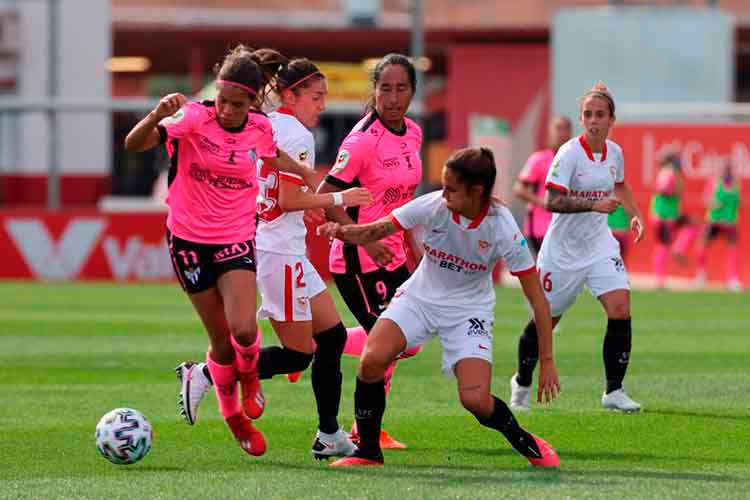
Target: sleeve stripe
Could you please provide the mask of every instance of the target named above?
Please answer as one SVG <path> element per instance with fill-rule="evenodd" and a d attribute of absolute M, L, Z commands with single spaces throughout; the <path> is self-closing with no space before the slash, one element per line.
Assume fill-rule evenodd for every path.
<path fill-rule="evenodd" d="M 304 181 L 298 176 L 297 175 L 284 172 L 280 172 L 280 178 L 284 181 L 303 186 L 305 185 Z"/>
<path fill-rule="evenodd" d="M 403 226 L 397 219 L 393 214 L 390 214 L 389 218 L 396 228 L 400 231 L 404 231 L 405 229 Z"/>
<path fill-rule="evenodd" d="M 536 268 L 537 267 L 533 266 L 525 270 L 519 271 L 511 271 L 510 274 L 517 277 L 527 275 L 536 272 Z"/>
<path fill-rule="evenodd" d="M 551 182 L 547 182 L 544 187 L 548 189 L 551 188 L 560 191 L 566 194 L 570 191 L 565 187 Z"/>
<path fill-rule="evenodd" d="M 325 182 L 343 189 L 347 189 L 352 187 L 355 185 L 352 183 L 348 183 L 331 175 L 327 175 L 324 180 Z"/>

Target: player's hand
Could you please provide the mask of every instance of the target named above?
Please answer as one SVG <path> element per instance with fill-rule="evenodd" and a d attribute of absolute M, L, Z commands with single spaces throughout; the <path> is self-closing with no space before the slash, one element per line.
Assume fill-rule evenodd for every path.
<path fill-rule="evenodd" d="M 374 242 L 362 246 L 378 267 L 385 267 L 390 263 L 394 256 L 393 251 L 384 244 L 380 242 Z"/>
<path fill-rule="evenodd" d="M 316 228 L 316 234 L 326 237 L 330 240 L 336 238 L 341 229 L 341 224 L 334 222 L 328 222 L 320 225 Z"/>
<path fill-rule="evenodd" d="M 319 208 L 321 209 L 305 209 L 303 217 L 304 223 L 309 227 L 317 227 L 321 225 L 326 223 L 325 209 Z"/>
<path fill-rule="evenodd" d="M 550 403 L 558 396 L 561 390 L 559 378 L 554 361 L 547 361 L 545 362 L 540 362 L 540 367 L 537 396 L 537 402 L 542 403 Z"/>
<path fill-rule="evenodd" d="M 616 210 L 620 206 L 620 202 L 618 199 L 611 197 L 599 200 L 594 203 L 591 209 L 592 211 L 602 213 L 608 214 Z"/>
<path fill-rule="evenodd" d="M 164 96 L 159 102 L 159 103 L 153 112 L 155 116 L 158 120 L 171 116 L 176 113 L 179 109 L 187 103 L 187 99 L 182 93 L 175 93 Z"/>
<path fill-rule="evenodd" d="M 370 193 L 367 189 L 363 188 L 352 188 L 342 191 L 343 199 L 343 204 L 346 206 L 354 206 L 367 205 L 372 203 L 373 199 Z"/>
<path fill-rule="evenodd" d="M 642 240 L 645 230 L 644 224 L 640 217 L 634 215 L 630 222 L 630 229 L 636 233 L 634 240 L 637 243 Z"/>

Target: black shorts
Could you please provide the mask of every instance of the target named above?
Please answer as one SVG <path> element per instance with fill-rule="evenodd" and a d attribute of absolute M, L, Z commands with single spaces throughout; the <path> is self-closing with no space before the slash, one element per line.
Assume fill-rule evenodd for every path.
<path fill-rule="evenodd" d="M 369 332 L 374 325 L 380 314 L 387 306 L 398 288 L 409 278 L 410 274 L 405 264 L 391 271 L 380 269 L 367 273 L 352 273 L 342 274 L 332 273 L 335 284 L 347 306 L 362 327 Z"/>
<path fill-rule="evenodd" d="M 219 276 L 232 270 L 246 270 L 256 273 L 256 265 L 254 241 L 250 240 L 229 244 L 206 244 L 187 241 L 173 235 L 167 229 L 167 241 L 173 268 L 182 287 L 188 294 L 192 294 L 204 291 L 216 286 Z"/>
<path fill-rule="evenodd" d="M 705 230 L 706 240 L 711 241 L 722 235 L 729 243 L 736 243 L 737 239 L 737 228 L 736 224 L 709 223 Z"/>

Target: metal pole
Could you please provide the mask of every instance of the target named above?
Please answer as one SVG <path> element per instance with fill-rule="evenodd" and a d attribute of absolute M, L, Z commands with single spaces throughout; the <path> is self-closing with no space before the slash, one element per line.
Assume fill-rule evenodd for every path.
<path fill-rule="evenodd" d="M 57 160 L 59 156 L 58 135 L 58 111 L 51 106 L 47 112 L 48 120 L 48 167 L 47 190 L 47 205 L 49 210 L 60 210 L 60 175 Z M 59 9 L 58 0 L 48 0 L 48 31 L 49 35 L 48 52 L 48 92 L 50 100 L 54 100 L 58 92 L 57 83 L 58 62 L 57 57 L 57 48 L 59 25 Z"/>

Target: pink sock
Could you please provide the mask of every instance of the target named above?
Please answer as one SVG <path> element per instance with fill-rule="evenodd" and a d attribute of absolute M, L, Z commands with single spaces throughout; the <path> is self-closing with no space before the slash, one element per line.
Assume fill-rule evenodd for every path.
<path fill-rule="evenodd" d="M 385 390 L 386 396 L 390 392 L 391 382 L 396 365 L 397 361 L 393 361 L 386 370 L 384 376 Z"/>
<path fill-rule="evenodd" d="M 255 341 L 251 346 L 243 346 L 237 342 L 233 336 L 230 336 L 232 345 L 235 351 L 235 360 L 234 364 L 238 372 L 243 373 L 251 373 L 256 371 L 259 355 L 259 350 L 262 339 L 262 335 L 260 329 L 258 329 Z"/>
<path fill-rule="evenodd" d="M 657 244 L 654 250 L 653 259 L 654 273 L 655 271 L 658 286 L 663 286 L 665 279 L 666 263 L 668 255 L 668 247 L 663 244 Z"/>
<path fill-rule="evenodd" d="M 674 252 L 683 255 L 687 255 L 688 251 L 699 231 L 699 226 L 694 224 L 690 224 L 683 227 L 679 232 L 673 246 Z"/>
<path fill-rule="evenodd" d="M 732 245 L 728 247 L 728 277 L 729 281 L 739 281 L 738 264 L 738 251 L 736 245 Z"/>
<path fill-rule="evenodd" d="M 698 249 L 697 260 L 697 271 L 700 273 L 705 273 L 706 265 L 707 253 L 705 245 L 701 245 Z"/>
<path fill-rule="evenodd" d="M 214 388 L 217 398 L 220 411 L 222 415 L 225 419 L 241 412 L 238 398 L 236 376 L 234 365 L 221 365 L 212 360 L 208 352 L 206 358 L 208 368 L 212 378 Z"/>
<path fill-rule="evenodd" d="M 344 353 L 349 355 L 360 356 L 363 351 L 367 338 L 367 332 L 363 327 L 360 326 L 347 329 L 347 340 L 344 349 Z"/>

